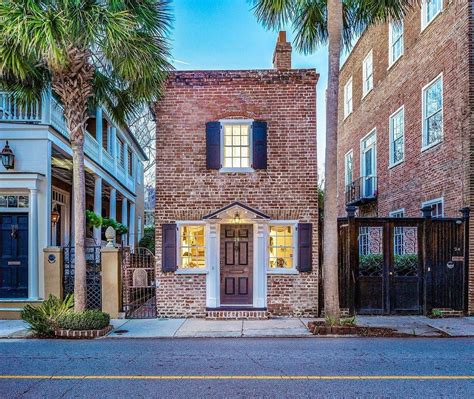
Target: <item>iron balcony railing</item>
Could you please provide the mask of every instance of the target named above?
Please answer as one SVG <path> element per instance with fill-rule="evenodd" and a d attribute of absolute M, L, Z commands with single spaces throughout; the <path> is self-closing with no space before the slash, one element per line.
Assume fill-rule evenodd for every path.
<path fill-rule="evenodd" d="M 345 193 L 345 199 L 346 205 L 358 205 L 369 202 L 377 200 L 377 176 L 372 175 L 370 176 L 364 176 L 359 178 L 355 180 L 351 183 L 346 186 Z"/>

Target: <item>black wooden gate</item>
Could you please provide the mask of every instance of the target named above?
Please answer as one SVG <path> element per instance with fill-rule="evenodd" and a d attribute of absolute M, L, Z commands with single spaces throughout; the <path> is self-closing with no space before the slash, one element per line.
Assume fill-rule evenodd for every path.
<path fill-rule="evenodd" d="M 466 311 L 467 246 L 468 215 L 466 211 L 461 218 L 444 218 L 440 219 L 422 218 L 359 218 L 351 217 L 339 219 L 339 282 L 341 307 L 360 314 L 417 314 L 428 313 L 434 308 L 445 308 Z"/>
<path fill-rule="evenodd" d="M 157 316 L 156 297 L 155 262 L 155 255 L 146 248 L 135 248 L 132 253 L 129 248 L 124 248 L 122 255 L 122 294 L 123 310 L 127 318 L 143 319 L 146 318 L 153 318 Z"/>
<path fill-rule="evenodd" d="M 87 309 L 96 309 L 101 310 L 102 306 L 101 297 L 101 246 L 85 246 L 86 260 L 86 278 L 87 296 L 86 305 Z M 64 285 L 64 295 L 73 294 L 74 292 L 75 260 L 75 248 L 71 246 L 63 247 L 64 267 L 64 277 L 63 281 Z"/>

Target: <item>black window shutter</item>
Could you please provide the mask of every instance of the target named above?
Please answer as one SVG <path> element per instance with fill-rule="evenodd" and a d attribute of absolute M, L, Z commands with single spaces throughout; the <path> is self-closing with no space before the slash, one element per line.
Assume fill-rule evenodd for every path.
<path fill-rule="evenodd" d="M 162 224 L 162 272 L 172 272 L 176 271 L 177 267 L 177 224 Z"/>
<path fill-rule="evenodd" d="M 297 269 L 301 272 L 312 272 L 312 223 L 298 223 L 298 265 Z"/>
<path fill-rule="evenodd" d="M 267 169 L 267 123 L 263 121 L 255 121 L 252 125 L 252 134 L 253 154 L 253 158 L 252 167 L 255 169 Z"/>
<path fill-rule="evenodd" d="M 207 122 L 206 125 L 206 160 L 208 169 L 220 169 L 221 167 L 220 135 L 221 127 L 220 122 Z"/>

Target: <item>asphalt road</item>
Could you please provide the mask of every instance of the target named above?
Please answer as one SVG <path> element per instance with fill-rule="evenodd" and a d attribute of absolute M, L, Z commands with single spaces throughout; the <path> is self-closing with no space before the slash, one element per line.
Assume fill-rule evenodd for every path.
<path fill-rule="evenodd" d="M 39 340 L 0 340 L 0 398 L 81 397 L 106 398 L 154 397 L 158 398 L 251 397 L 286 398 L 291 397 L 417 397 L 458 397 L 463 398 L 474 397 L 474 339 L 383 339 L 346 338 L 342 339 L 239 339 L 105 339 L 90 341 Z"/>

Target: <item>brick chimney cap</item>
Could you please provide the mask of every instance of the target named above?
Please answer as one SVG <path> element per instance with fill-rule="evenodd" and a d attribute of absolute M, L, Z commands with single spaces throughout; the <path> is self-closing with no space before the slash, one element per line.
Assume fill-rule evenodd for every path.
<path fill-rule="evenodd" d="M 286 37 L 286 31 L 279 31 L 278 40 L 278 42 L 282 43 L 286 43 L 287 42 Z"/>

